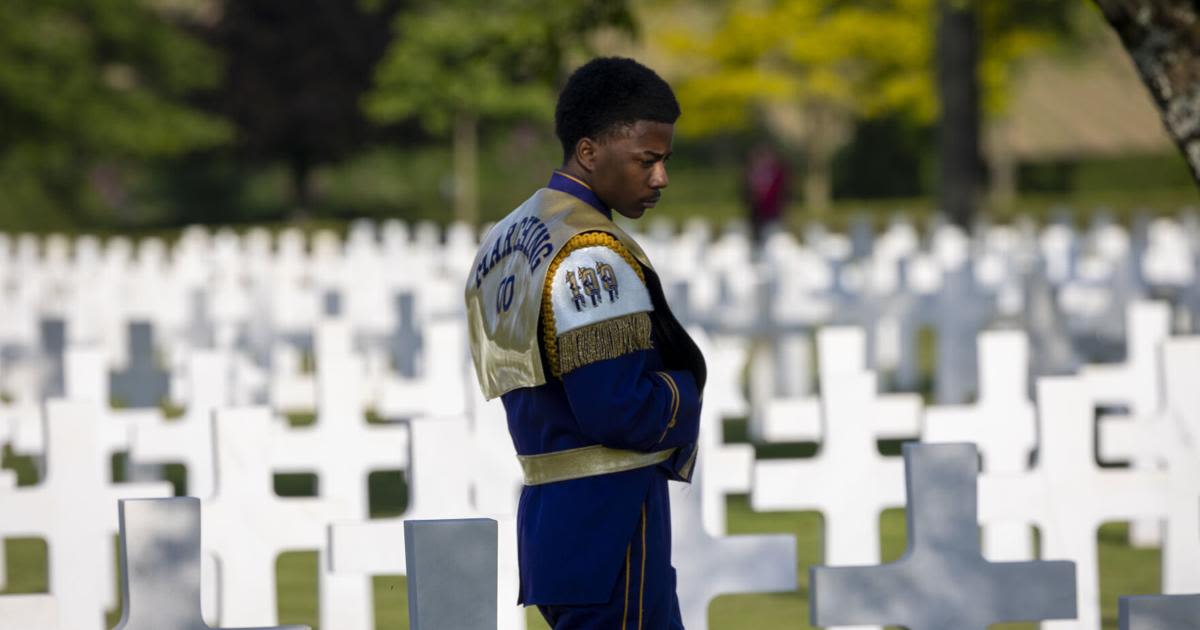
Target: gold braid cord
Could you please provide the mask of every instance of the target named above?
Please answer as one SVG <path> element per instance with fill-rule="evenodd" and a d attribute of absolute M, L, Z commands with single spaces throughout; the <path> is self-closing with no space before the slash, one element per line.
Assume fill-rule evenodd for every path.
<path fill-rule="evenodd" d="M 602 232 L 587 232 L 576 236 L 569 240 L 551 262 L 547 270 L 542 299 L 543 339 L 552 374 L 556 377 L 588 364 L 625 355 L 635 351 L 652 349 L 651 322 L 648 312 L 639 312 L 588 325 L 557 336 L 552 297 L 553 280 L 562 261 L 573 252 L 586 247 L 604 246 L 619 254 L 631 267 L 644 284 L 646 280 L 640 264 L 612 235 Z"/>

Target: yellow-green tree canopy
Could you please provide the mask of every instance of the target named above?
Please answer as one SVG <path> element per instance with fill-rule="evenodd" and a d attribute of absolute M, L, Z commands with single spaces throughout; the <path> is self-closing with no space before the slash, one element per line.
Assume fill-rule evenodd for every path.
<path fill-rule="evenodd" d="M 934 79 L 936 0 L 782 0 L 775 2 L 723 2 L 714 8 L 716 19 L 676 25 L 664 23 L 658 45 L 681 62 L 676 84 L 686 115 L 679 121 L 682 133 L 701 135 L 745 127 L 755 121 L 762 109 L 774 106 L 799 107 L 816 104 L 860 119 L 895 113 L 924 123 L 935 118 L 938 110 Z M 1030 0 L 981 0 L 977 2 L 984 44 L 979 74 L 987 112 L 1001 112 L 1015 62 L 1055 42 L 1055 33 L 1064 27 L 1064 7 Z"/>

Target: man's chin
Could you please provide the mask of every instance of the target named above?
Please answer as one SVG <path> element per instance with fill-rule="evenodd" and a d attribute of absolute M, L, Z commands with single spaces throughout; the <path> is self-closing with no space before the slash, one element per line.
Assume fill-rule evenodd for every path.
<path fill-rule="evenodd" d="M 635 220 L 640 218 L 646 213 L 647 207 L 639 206 L 635 208 L 617 209 L 617 212 L 624 217 Z"/>

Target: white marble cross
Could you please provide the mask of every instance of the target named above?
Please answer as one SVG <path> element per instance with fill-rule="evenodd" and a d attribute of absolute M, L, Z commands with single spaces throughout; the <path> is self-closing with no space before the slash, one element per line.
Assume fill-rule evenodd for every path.
<path fill-rule="evenodd" d="M 326 544 L 327 526 L 332 516 L 344 512 L 331 498 L 281 498 L 274 493 L 271 463 L 275 457 L 271 436 L 272 415 L 268 408 L 219 409 L 214 420 L 214 441 L 217 455 L 216 486 L 212 495 L 203 502 L 202 520 L 205 552 L 216 556 L 219 573 L 219 620 L 224 625 L 268 626 L 276 623 L 276 558 L 283 551 L 322 549 Z"/>
<path fill-rule="evenodd" d="M 935 399 L 940 404 L 962 404 L 976 388 L 974 369 L 976 362 L 973 341 L 994 313 L 993 297 L 979 289 L 974 280 L 973 265 L 969 260 L 963 260 L 955 267 L 946 269 L 944 276 L 944 285 L 935 299 L 933 317 L 937 330 L 935 373 Z"/>
<path fill-rule="evenodd" d="M 64 365 L 64 381 L 66 396 L 69 400 L 91 403 L 101 411 L 101 438 L 111 453 L 125 452 L 129 450 L 135 430 L 139 427 L 153 426 L 164 422 L 163 412 L 159 407 L 113 409 L 109 406 L 110 392 L 108 374 L 105 367 L 105 358 L 100 349 L 81 347 L 69 349 L 65 354 Z M 163 477 L 160 467 L 127 459 L 125 463 L 124 473 L 126 479 L 138 481 L 155 481 Z M 109 584 L 115 584 L 115 570 Z"/>
<path fill-rule="evenodd" d="M 169 374 L 158 368 L 155 353 L 153 326 L 148 322 L 131 322 L 128 327 L 129 341 L 128 364 L 124 370 L 114 372 L 111 377 L 111 389 L 114 395 L 123 401 L 126 407 L 136 408 L 157 407 L 169 392 Z"/>
<path fill-rule="evenodd" d="M 1078 620 L 1044 622 L 1045 630 L 1098 630 L 1100 626 L 1099 582 L 1097 548 L 1097 531 L 1104 522 L 1143 518 L 1162 519 L 1166 513 L 1168 479 L 1164 472 L 1100 469 L 1094 461 L 1095 436 L 1092 401 L 1087 383 L 1080 378 L 1054 377 L 1039 379 L 1037 386 L 1037 403 L 1041 435 L 1038 466 L 1031 471 L 1016 474 L 988 473 L 981 476 L 979 483 L 979 518 L 983 525 L 1020 520 L 1039 526 L 1043 557 L 1068 559 L 1076 563 Z"/>
<path fill-rule="evenodd" d="M 400 378 L 385 378 L 381 384 L 375 406 L 380 416 L 391 419 L 409 418 L 419 416 L 445 416 L 465 414 L 468 396 L 464 385 L 468 383 L 466 369 L 468 358 L 465 327 L 462 318 L 450 318 L 431 322 L 425 326 L 422 356 L 424 360 L 418 377 L 412 379 Z"/>
<path fill-rule="evenodd" d="M 698 446 L 699 450 L 697 466 L 704 471 L 707 482 L 698 486 L 701 497 L 702 523 L 709 536 L 718 537 L 726 534 L 726 494 L 747 493 L 751 490 L 754 455 L 753 446 L 745 444 L 725 444 L 723 437 L 723 418 L 744 415 L 747 404 L 740 391 L 739 380 L 748 349 L 746 342 L 732 337 L 710 339 L 699 327 L 688 330 L 705 357 L 709 371 L 702 411 L 706 415 L 701 419 Z"/>
<path fill-rule="evenodd" d="M 401 516 L 358 522 L 335 523 L 331 528 L 330 537 L 332 569 L 337 572 L 377 575 L 397 575 L 406 572 L 406 559 L 403 546 L 394 543 L 403 536 L 404 521 L 411 519 L 471 518 L 480 515 L 472 500 L 470 463 L 477 456 L 463 446 L 474 444 L 466 417 L 444 417 L 440 418 L 416 418 L 410 422 L 410 439 L 413 449 L 409 461 L 409 504 Z M 515 605 L 518 583 L 515 516 L 497 516 L 500 531 L 498 596 L 499 606 L 499 627 L 504 630 L 522 630 L 525 626 L 524 611 Z"/>
<path fill-rule="evenodd" d="M 870 373 L 866 365 L 866 338 L 862 329 L 851 327 L 826 327 L 817 332 L 818 372 L 822 387 L 843 377 Z M 821 438 L 821 397 L 798 398 L 784 398 L 767 401 L 764 413 L 763 438 L 772 442 L 793 442 L 816 441 Z M 918 394 L 887 394 L 872 397 L 871 410 L 863 420 L 869 423 L 872 436 L 877 439 L 900 439 L 916 437 L 920 432 L 922 400 Z"/>
<path fill-rule="evenodd" d="M 1159 355 L 1162 368 L 1164 404 L 1159 414 L 1140 423 L 1105 418 L 1100 427 L 1099 448 L 1102 458 L 1117 453 L 1118 458 L 1134 452 L 1165 464 L 1165 473 L 1168 478 L 1166 528 L 1162 549 L 1162 592 L 1173 594 L 1200 592 L 1200 429 L 1200 389 L 1195 386 L 1195 376 L 1200 368 L 1200 337 L 1171 338 L 1161 346 Z"/>
<path fill-rule="evenodd" d="M 731 338 L 710 340 L 701 329 L 692 329 L 690 333 L 707 359 L 709 367 L 706 398 L 702 407 L 696 469 L 691 484 L 670 483 L 672 522 L 672 563 L 678 574 L 677 592 L 685 625 L 696 630 L 707 628 L 709 604 L 714 597 L 723 594 L 795 590 L 796 585 L 795 541 L 789 536 L 726 536 L 726 493 L 750 491 L 754 452 L 750 445 L 726 445 L 722 438 L 722 418 L 744 412 L 746 404 L 737 386 L 739 374 L 745 362 L 747 346 Z"/>
<path fill-rule="evenodd" d="M 523 473 L 508 428 L 506 411 L 500 398 L 485 402 L 479 389 L 472 386 L 474 393 L 470 423 L 471 447 L 477 454 L 469 467 L 472 504 L 478 513 L 494 515 L 515 515 L 523 482 Z"/>
<path fill-rule="evenodd" d="M 900 625 L 911 630 L 983 630 L 998 622 L 1072 618 L 1075 614 L 1074 569 L 1071 562 L 1053 561 L 991 563 L 983 558 L 979 544 L 976 503 L 977 450 L 970 444 L 923 445 L 910 443 L 903 446 L 906 467 L 908 551 L 898 560 L 882 566 L 860 567 L 815 566 L 810 569 L 811 606 L 810 614 L 812 625 L 825 627 L 872 623 Z"/>
<path fill-rule="evenodd" d="M 45 538 L 48 548 L 49 591 L 56 597 L 58 619 L 64 628 L 103 630 L 105 605 L 114 594 L 104 591 L 114 583 L 111 538 L 117 533 L 116 501 L 121 498 L 170 496 L 171 490 L 168 483 L 138 484 L 113 484 L 109 482 L 109 452 L 103 441 L 100 412 L 93 403 L 58 400 L 46 402 L 47 473 L 41 483 L 0 493 L 0 537 L 33 536 Z"/>
<path fill-rule="evenodd" d="M 373 471 L 407 468 L 409 447 L 408 428 L 403 425 L 368 425 L 362 409 L 362 383 L 365 370 L 362 362 L 351 353 L 349 328 L 344 321 L 325 321 L 317 330 L 317 416 L 314 425 L 294 428 L 278 425 L 272 438 L 275 445 L 273 463 L 277 472 L 316 472 L 319 496 L 340 498 L 342 511 L 330 514 L 331 520 L 369 518 L 368 476 Z M 340 575 L 323 569 L 319 574 L 321 626 L 342 628 L 346 630 L 369 630 L 373 628 L 370 578 L 362 576 Z M 321 567 L 329 566 L 321 552 Z"/>
<path fill-rule="evenodd" d="M 843 375 L 824 383 L 821 400 L 823 424 L 821 449 L 814 458 L 790 460 L 758 460 L 755 465 L 751 505 L 756 510 L 818 510 L 824 517 L 824 557 L 830 564 L 858 564 L 878 562 L 880 554 L 879 519 L 883 509 L 902 506 L 904 498 L 903 469 L 899 458 L 882 456 L 877 450 L 870 420 L 876 395 L 875 376 L 868 372 Z"/>
<path fill-rule="evenodd" d="M 677 593 L 685 627 L 695 630 L 707 630 L 709 604 L 717 595 L 758 592 L 793 592 L 797 587 L 796 564 L 796 541 L 793 535 L 755 535 L 727 536 L 710 533 L 703 520 L 706 497 L 705 486 L 712 482 L 702 462 L 709 452 L 702 448 L 691 484 L 669 483 L 672 520 L 672 563 L 677 573 Z M 712 412 L 704 412 L 701 422 L 713 422 L 718 417 Z"/>
<path fill-rule="evenodd" d="M 1029 468 L 1030 454 L 1037 444 L 1035 408 L 1028 398 L 1028 343 L 1024 333 L 1019 331 L 986 331 L 978 337 L 978 366 L 980 377 L 980 391 L 975 405 L 927 407 L 922 440 L 933 443 L 952 442 L 973 442 L 982 452 L 984 471 L 996 473 L 1019 473 Z M 996 522 L 985 527 L 983 548 L 986 557 L 993 561 L 1014 561 L 1031 559 L 1033 555 L 1031 528 L 1023 522 L 1007 523 Z"/>
<path fill-rule="evenodd" d="M 220 352 L 208 350 L 193 350 L 188 360 L 189 404 L 183 416 L 172 421 L 138 425 L 134 429 L 130 452 L 133 459 L 140 462 L 165 463 L 179 461 L 187 468 L 187 495 L 204 499 L 212 494 L 214 483 L 214 453 L 212 441 L 212 418 L 214 412 L 228 404 L 228 363 Z"/>
<path fill-rule="evenodd" d="M 210 630 L 201 618 L 201 527 L 200 500 L 190 497 L 163 499 L 121 500 L 119 506 L 122 602 L 122 616 L 114 630 Z M 292 625 L 260 630 L 307 630 L 308 626 Z"/>
<path fill-rule="evenodd" d="M 66 323 L 61 319 L 43 319 L 39 322 L 40 354 L 38 358 L 40 377 L 40 390 L 41 398 L 60 396 L 63 392 L 63 354 L 65 350 L 67 341 Z"/>
<path fill-rule="evenodd" d="M 1124 596 L 1119 599 L 1119 630 L 1200 630 L 1200 594 L 1188 594 L 1186 595 L 1168 595 Z"/>
<path fill-rule="evenodd" d="M 412 378 L 416 376 L 417 366 L 416 358 L 420 354 L 423 345 L 420 337 L 420 333 L 414 322 L 416 312 L 415 301 L 415 294 L 411 291 L 406 291 L 394 295 L 395 326 L 388 338 L 387 344 L 391 362 L 395 370 L 401 377 Z"/>
<path fill-rule="evenodd" d="M 282 413 L 311 411 L 315 406 L 315 377 L 302 371 L 303 354 L 297 346 L 281 340 L 271 349 L 271 368 L 269 377 L 268 394 L 271 407 Z"/>
<path fill-rule="evenodd" d="M 1170 335 L 1170 306 L 1163 302 L 1133 302 L 1126 307 L 1126 360 L 1124 364 L 1112 365 L 1091 365 L 1083 367 L 1081 374 L 1088 382 L 1092 396 L 1097 405 L 1119 405 L 1127 407 L 1128 414 L 1121 421 L 1133 425 L 1130 430 L 1135 433 L 1144 432 L 1161 406 L 1161 373 L 1158 358 L 1159 345 Z M 1130 542 L 1141 547 L 1158 546 L 1161 542 L 1161 524 L 1155 521 L 1136 521 L 1130 525 Z M 1119 447 L 1103 453 L 1106 457 L 1131 461 L 1135 470 L 1149 471 L 1161 467 L 1153 452 L 1123 451 Z"/>
<path fill-rule="evenodd" d="M 0 630 L 59 630 L 58 615 L 58 606 L 53 595 L 43 594 L 25 594 L 21 595 L 0 595 Z"/>

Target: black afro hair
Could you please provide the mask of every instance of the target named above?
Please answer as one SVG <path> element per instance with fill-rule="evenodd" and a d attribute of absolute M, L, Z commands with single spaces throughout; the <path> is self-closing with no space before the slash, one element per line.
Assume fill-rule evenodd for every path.
<path fill-rule="evenodd" d="M 598 139 L 622 127 L 630 126 L 640 120 L 673 124 L 680 115 L 679 105 L 670 86 L 652 70 L 631 59 L 616 57 L 603 57 L 591 60 L 573 72 L 558 98 L 555 115 L 555 130 L 563 148 L 565 161 L 570 157 L 578 141 L 585 137 Z"/>

